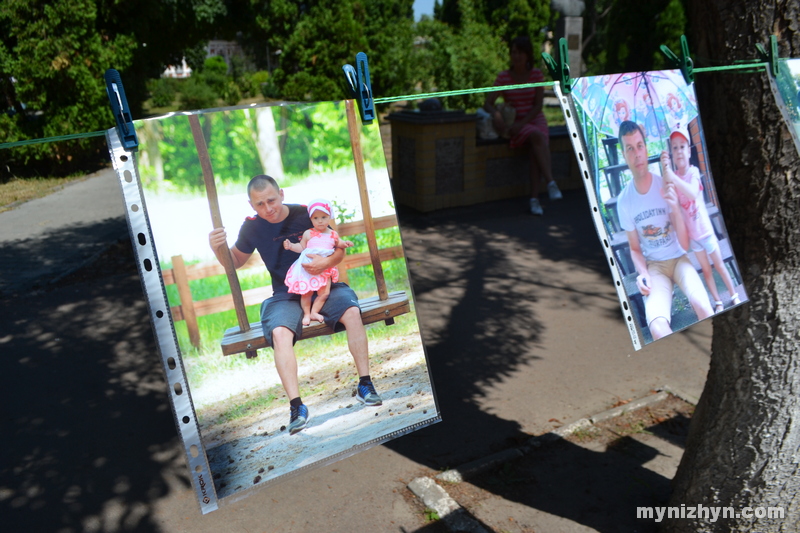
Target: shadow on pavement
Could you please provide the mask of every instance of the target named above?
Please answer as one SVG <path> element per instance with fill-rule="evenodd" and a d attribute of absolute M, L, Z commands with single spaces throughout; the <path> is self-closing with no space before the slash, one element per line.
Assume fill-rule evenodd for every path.
<path fill-rule="evenodd" d="M 3 290 L 0 302 L 3 325 L 0 334 L 0 382 L 3 404 L 0 430 L 4 436 L 0 472 L 0 512 L 8 531 L 158 531 L 152 511 L 159 500 L 173 491 L 185 491 L 190 484 L 181 445 L 173 421 L 146 308 L 129 243 L 120 242 L 93 264 L 51 285 L 40 281 L 38 291 Z M 586 292 L 562 286 L 565 270 L 577 266 L 609 275 L 582 192 L 566 193 L 563 203 L 545 206 L 546 216 L 538 219 L 524 213 L 525 198 L 424 215 L 400 211 L 400 220 L 424 341 L 443 421 L 388 443 L 387 447 L 429 468 L 454 467 L 492 452 L 523 444 L 529 437 L 515 420 L 501 418 L 481 408 L 480 400 L 488 387 L 507 379 L 522 366 L 536 366 L 542 344 L 541 292 L 556 285 L 580 303 Z M 41 242 L 4 245 L 0 261 L 30 270 L 89 229 L 77 226 L 50 235 Z M 579 498 L 580 475 L 571 484 L 549 488 L 555 502 Z M 118 235 L 118 219 L 97 224 L 96 235 Z M 534 498 L 529 505 L 552 509 L 574 519 L 574 511 Z M 531 250 L 559 264 L 558 268 L 531 263 Z M 537 478 L 541 484 L 554 472 L 545 465 Z M 510 398 L 524 409 L 537 409 L 522 398 Z M 660 486 L 663 481 L 641 474 L 645 482 Z M 608 461 L 589 454 L 588 464 Z M 93 247 L 81 261 L 100 251 Z M 608 465 L 608 477 L 613 477 L 614 464 Z M 110 241 L 95 237 L 104 247 Z"/>
<path fill-rule="evenodd" d="M 112 246 L 101 262 L 42 290 L 0 299 L 0 314 L 3 318 L 0 336 L 0 388 L 2 395 L 0 493 L 0 513 L 5 531 L 153 531 L 159 529 L 151 517 L 153 506 L 166 493 L 189 486 L 185 461 L 166 394 L 163 372 L 159 365 L 147 311 L 128 241 Z M 75 228 L 51 237 L 56 240 L 69 239 Z"/>
<path fill-rule="evenodd" d="M 106 249 L 109 244 L 128 234 L 126 222 L 122 216 L 88 224 L 77 224 L 44 233 L 41 237 L 15 240 L 3 242 L 0 248 L 0 296 L 8 296 L 15 292 L 40 288 L 56 278 L 62 277 L 79 268 L 95 258 Z M 47 213 L 43 213 L 42 217 L 48 217 Z"/>
<path fill-rule="evenodd" d="M 515 199 L 425 214 L 400 209 L 398 214 L 426 351 L 442 415 L 442 422 L 386 444 L 390 448 L 426 466 L 436 469 L 451 468 L 495 451 L 519 445 L 529 438 L 515 420 L 504 420 L 480 408 L 479 401 L 488 387 L 508 378 L 523 365 L 535 365 L 543 327 L 536 314 L 541 312 L 538 301 L 542 288 L 564 282 L 564 272 L 574 264 L 608 275 L 608 268 L 602 255 L 582 191 L 570 191 L 559 204 L 545 205 L 546 217 L 536 218 L 524 212 L 527 199 Z M 531 263 L 527 252 L 534 251 L 559 265 L 558 269 Z M 536 409 L 523 398 L 517 398 L 521 409 Z M 585 295 L 578 290 L 566 290 L 578 301 Z"/>

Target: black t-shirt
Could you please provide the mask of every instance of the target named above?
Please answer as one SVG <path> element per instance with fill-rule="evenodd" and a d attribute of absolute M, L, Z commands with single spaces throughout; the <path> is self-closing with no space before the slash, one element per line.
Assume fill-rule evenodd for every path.
<path fill-rule="evenodd" d="M 289 269 L 299 256 L 296 252 L 284 249 L 283 242 L 287 238 L 293 243 L 299 242 L 304 232 L 313 227 L 305 205 L 284 204 L 289 208 L 289 214 L 285 220 L 279 223 L 271 223 L 256 215 L 246 218 L 241 228 L 235 245 L 237 249 L 244 253 L 250 254 L 257 250 L 261 256 L 270 274 L 274 293 L 288 293 L 288 288 L 285 284 L 285 278 Z"/>

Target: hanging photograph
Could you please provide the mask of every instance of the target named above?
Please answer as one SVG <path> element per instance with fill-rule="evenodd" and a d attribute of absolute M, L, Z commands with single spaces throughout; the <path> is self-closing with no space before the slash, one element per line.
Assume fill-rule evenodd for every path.
<path fill-rule="evenodd" d="M 579 156 L 586 166 L 585 184 L 594 212 L 597 229 L 610 263 L 635 347 L 640 347 L 746 301 L 747 297 L 722 217 L 707 155 L 693 84 L 687 84 L 678 70 L 605 75 L 575 79 L 572 91 L 572 126 L 579 135 Z"/>
<path fill-rule="evenodd" d="M 124 152 L 111 129 L 108 136 L 111 154 L 123 188 L 132 236 L 172 397 L 177 423 L 187 449 L 187 458 L 202 512 L 209 512 L 232 496 L 273 483 L 289 475 L 329 463 L 440 420 L 420 334 L 378 125 L 362 126 L 351 101 L 308 104 L 255 106 L 172 115 L 134 122 L 140 145 L 136 154 Z"/>
<path fill-rule="evenodd" d="M 770 76 L 770 83 L 777 102 L 793 138 L 796 148 L 800 154 L 800 59 L 777 59 L 778 75 L 774 77 Z"/>

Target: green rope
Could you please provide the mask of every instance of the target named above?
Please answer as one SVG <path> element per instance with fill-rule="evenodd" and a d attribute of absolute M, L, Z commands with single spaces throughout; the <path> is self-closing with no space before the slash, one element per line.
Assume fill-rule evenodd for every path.
<path fill-rule="evenodd" d="M 511 90 L 527 88 L 533 88 L 554 85 L 554 82 L 541 82 L 537 83 L 532 83 L 513 85 L 502 86 L 502 88 L 497 86 L 478 88 L 426 93 L 421 93 L 390 97 L 376 98 L 372 101 L 376 104 L 386 103 L 403 100 L 416 100 L 437 97 L 457 96 L 461 95 L 491 92 L 501 90 Z"/>
<path fill-rule="evenodd" d="M 737 70 L 746 70 L 749 72 L 761 71 L 766 70 L 768 63 L 756 62 L 754 62 L 723 66 L 694 68 L 692 72 L 698 73 L 702 73 L 718 71 Z"/>
<path fill-rule="evenodd" d="M 17 147 L 26 145 L 43 143 L 67 140 L 86 138 L 104 136 L 106 132 L 104 131 L 95 131 L 95 132 L 72 134 L 37 139 L 33 139 L 0 144 L 0 149 Z"/>
<path fill-rule="evenodd" d="M 432 98 L 442 98 L 450 96 L 458 96 L 470 94 L 486 93 L 501 90 L 510 90 L 550 86 L 554 85 L 554 82 L 540 82 L 505 86 L 501 88 L 496 86 L 447 91 L 411 94 L 398 96 L 377 98 L 373 100 L 375 104 L 380 104 L 406 100 L 416 100 Z M 106 135 L 104 130 L 86 133 L 74 134 L 6 143 L 0 144 L 0 149 L 11 148 L 26 145 L 94 137 Z M 768 64 L 755 60 L 751 62 L 725 66 L 703 67 L 692 69 L 696 73 L 702 73 L 732 70 L 743 70 L 747 73 L 765 70 Z"/>

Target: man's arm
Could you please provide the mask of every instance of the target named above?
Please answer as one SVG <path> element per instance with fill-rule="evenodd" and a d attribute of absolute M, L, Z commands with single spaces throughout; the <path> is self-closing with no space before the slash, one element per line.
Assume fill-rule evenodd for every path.
<path fill-rule="evenodd" d="M 224 265 L 223 258 L 225 253 L 228 252 L 235 270 L 239 268 L 246 263 L 252 254 L 247 254 L 237 249 L 235 245 L 229 249 L 227 246 L 227 237 L 224 228 L 215 228 L 209 235 L 209 245 L 220 263 Z"/>
<path fill-rule="evenodd" d="M 629 244 L 630 255 L 636 271 L 638 275 L 636 280 L 639 290 L 643 296 L 649 295 L 651 290 L 649 272 L 645 258 L 641 249 L 641 245 L 639 240 L 638 231 L 626 231 Z"/>

